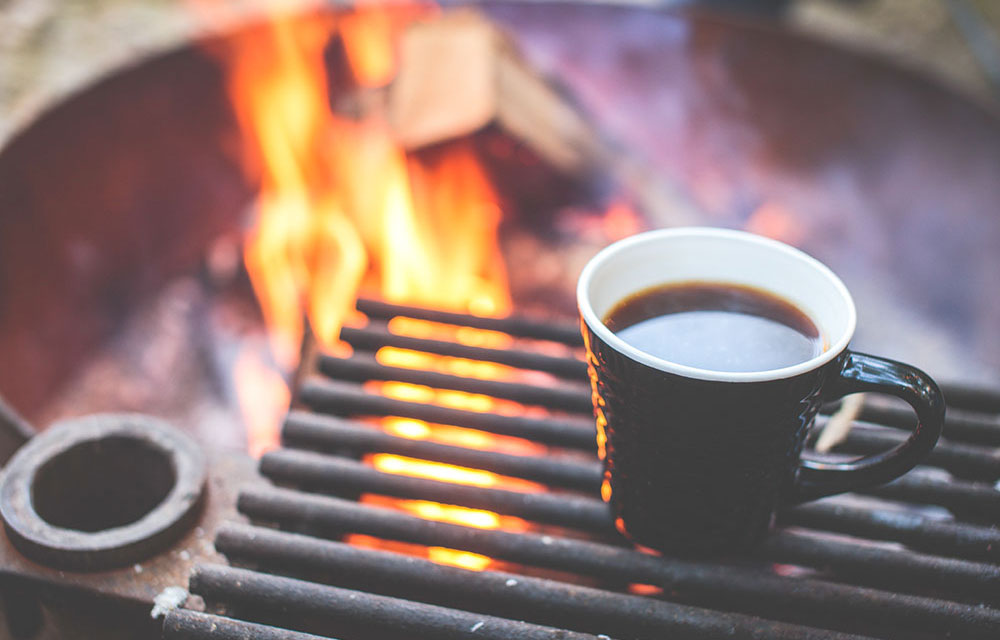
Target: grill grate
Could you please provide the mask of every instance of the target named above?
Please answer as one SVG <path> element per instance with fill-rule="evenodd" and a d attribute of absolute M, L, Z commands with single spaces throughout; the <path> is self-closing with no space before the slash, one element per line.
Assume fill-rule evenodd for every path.
<path fill-rule="evenodd" d="M 342 337 L 356 352 L 345 360 L 319 355 L 315 364 L 322 376 L 304 381 L 282 431 L 285 448 L 263 456 L 259 471 L 276 486 L 245 488 L 237 505 L 251 524 L 228 524 L 219 530 L 215 545 L 234 566 L 200 566 L 191 577 L 191 591 L 203 597 L 213 614 L 179 610 L 167 615 L 164 638 L 311 638 L 310 632 L 338 638 L 719 638 L 840 638 L 862 636 L 888 638 L 996 638 L 1000 633 L 1000 450 L 1000 392 L 963 387 L 945 387 L 950 412 L 943 439 L 925 465 L 888 486 L 787 509 L 778 529 L 752 557 L 707 561 L 659 557 L 622 542 L 598 494 L 602 468 L 597 461 L 585 367 L 573 353 L 581 344 L 576 328 L 514 319 L 494 320 L 360 301 L 358 306 L 372 321 L 363 329 L 344 329 Z M 375 427 L 373 417 L 411 418 L 529 440 L 539 452 L 529 455 L 400 437 Z M 546 486 L 538 491 L 461 484 L 389 473 L 366 462 L 369 454 L 387 454 L 486 471 Z M 373 355 L 384 346 L 516 367 L 519 381 L 486 380 L 385 365 Z M 371 387 L 373 381 L 395 381 L 488 396 L 532 406 L 521 415 L 474 411 L 387 397 Z M 524 519 L 524 530 L 481 528 L 421 518 L 361 495 L 443 503 Z M 496 331 L 518 338 L 516 345 L 501 349 L 390 333 L 388 321 L 397 316 Z M 841 450 L 857 454 L 887 448 L 903 438 L 911 417 L 893 408 L 868 406 Z M 348 544 L 349 535 L 485 555 L 493 560 L 485 572 L 445 566 L 420 557 Z"/>

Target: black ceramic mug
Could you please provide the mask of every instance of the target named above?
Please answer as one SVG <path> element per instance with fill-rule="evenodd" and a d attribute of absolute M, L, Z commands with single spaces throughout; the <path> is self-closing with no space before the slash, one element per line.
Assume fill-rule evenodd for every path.
<path fill-rule="evenodd" d="M 842 281 L 820 262 L 785 244 L 744 232 L 707 228 L 679 228 L 648 232 L 622 240 L 601 251 L 583 269 L 577 291 L 597 423 L 599 453 L 604 462 L 603 498 L 611 505 L 618 530 L 637 543 L 665 551 L 712 551 L 747 548 L 764 536 L 780 506 L 888 482 L 909 470 L 930 452 L 941 433 L 945 402 L 934 380 L 912 366 L 847 350 L 856 322 L 855 304 Z M 624 298 L 659 285 L 694 281 L 753 287 L 773 293 L 803 311 L 822 333 L 826 347 L 819 355 L 797 364 L 774 370 L 730 372 L 693 368 L 658 358 L 627 343 L 604 324 L 607 313 Z M 900 397 L 914 408 L 919 422 L 909 439 L 891 451 L 845 462 L 823 462 L 800 457 L 808 428 L 822 403 L 856 392 L 878 392 Z"/>

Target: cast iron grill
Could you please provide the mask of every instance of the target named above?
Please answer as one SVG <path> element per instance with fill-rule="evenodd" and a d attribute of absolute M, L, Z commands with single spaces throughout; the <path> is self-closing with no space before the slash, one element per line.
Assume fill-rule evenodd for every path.
<path fill-rule="evenodd" d="M 519 319 L 485 319 L 361 300 L 357 306 L 371 321 L 362 329 L 344 329 L 341 337 L 355 349 L 351 358 L 317 357 L 315 367 L 321 375 L 304 380 L 283 428 L 283 449 L 264 455 L 259 470 L 273 485 L 242 490 L 237 508 L 249 521 L 222 526 L 215 544 L 233 566 L 201 565 L 191 577 L 190 590 L 203 598 L 212 614 L 179 609 L 166 616 L 164 638 L 308 638 L 312 637 L 361 638 L 847 638 L 997 638 L 1000 629 L 1000 390 L 946 386 L 949 414 L 943 438 L 926 464 L 885 487 L 790 508 L 781 514 L 780 527 L 753 556 L 709 560 L 665 557 L 632 547 L 620 538 L 599 495 L 600 471 L 578 328 Z M 370 419 L 391 416 L 457 426 L 528 440 L 545 448 L 541 455 L 519 455 L 401 437 L 376 428 Z M 389 454 L 481 470 L 545 485 L 544 492 L 477 486 L 387 473 L 363 461 L 366 454 Z M 485 380 L 382 364 L 373 354 L 385 346 L 506 365 L 536 376 L 528 382 Z M 534 407 L 523 415 L 472 411 L 387 397 L 363 384 L 372 381 L 397 381 L 490 396 Z M 517 517 L 531 523 L 527 531 L 481 528 L 424 519 L 378 503 L 357 500 L 362 495 L 437 502 Z M 499 349 L 393 334 L 387 322 L 398 316 L 502 332 L 520 339 L 516 348 Z M 904 439 L 911 415 L 892 407 L 866 407 L 841 450 L 859 454 L 886 448 Z M 349 534 L 426 547 L 442 547 L 488 556 L 494 561 L 485 572 L 447 566 L 391 550 L 356 546 L 344 541 Z"/>

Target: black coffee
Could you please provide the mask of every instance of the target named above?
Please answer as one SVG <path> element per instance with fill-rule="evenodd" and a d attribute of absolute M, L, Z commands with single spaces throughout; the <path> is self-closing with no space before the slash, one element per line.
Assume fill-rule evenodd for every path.
<path fill-rule="evenodd" d="M 682 282 L 656 286 L 636 293 L 616 304 L 604 319 L 604 323 L 623 340 L 642 351 L 673 363 L 720 372 L 768 371 L 798 364 L 819 355 L 824 348 L 820 332 L 808 316 L 788 301 L 761 289 L 736 284 L 703 282 Z"/>

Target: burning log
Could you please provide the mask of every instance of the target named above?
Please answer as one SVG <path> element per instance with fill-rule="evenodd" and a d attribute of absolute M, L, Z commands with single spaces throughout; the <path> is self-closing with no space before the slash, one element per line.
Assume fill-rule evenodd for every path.
<path fill-rule="evenodd" d="M 531 67 L 504 32 L 475 10 L 459 10 L 413 25 L 401 38 L 399 70 L 386 98 L 389 119 L 398 141 L 411 153 L 429 153 L 440 144 L 469 137 L 475 140 L 483 158 L 491 164 L 497 184 L 519 194 L 558 193 L 560 183 L 572 182 L 579 194 L 583 185 L 603 184 L 629 194 L 657 226 L 680 225 L 698 219 L 692 205 L 676 187 L 652 171 L 643 160 L 604 137 L 582 109 Z"/>
<path fill-rule="evenodd" d="M 409 150 L 421 149 L 449 140 L 471 135 L 493 125 L 524 143 L 554 168 L 568 174 L 577 174 L 587 169 L 599 146 L 593 129 L 580 113 L 541 79 L 524 61 L 504 34 L 478 12 L 466 10 L 446 13 L 436 19 L 414 24 L 403 37 L 400 46 L 400 65 L 398 74 L 390 89 L 388 106 L 391 120 L 399 141 Z"/>

